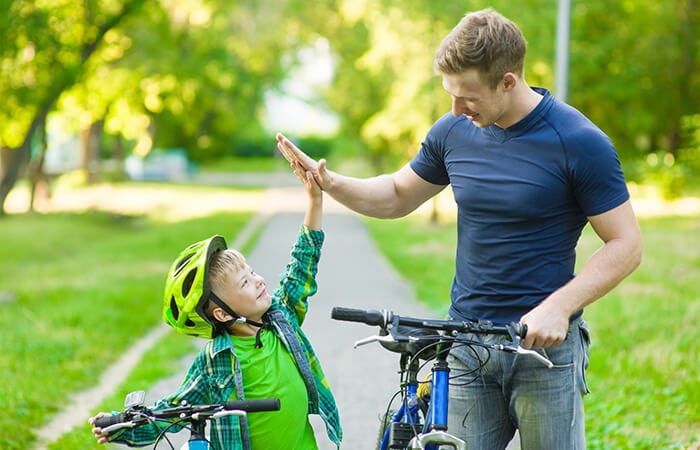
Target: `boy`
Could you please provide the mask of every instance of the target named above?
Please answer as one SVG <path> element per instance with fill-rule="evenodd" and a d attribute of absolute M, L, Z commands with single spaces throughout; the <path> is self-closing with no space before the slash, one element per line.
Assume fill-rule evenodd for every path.
<path fill-rule="evenodd" d="M 295 172 L 305 186 L 308 202 L 303 225 L 291 253 L 291 259 L 276 291 L 270 297 L 263 278 L 252 270 L 238 250 L 228 249 L 222 236 L 215 236 L 190 246 L 182 252 L 170 269 L 166 283 L 163 310 L 164 320 L 178 331 L 190 335 L 211 339 L 193 361 L 180 388 L 157 403 L 154 410 L 178 405 L 184 400 L 192 404 L 216 403 L 230 400 L 280 397 L 281 411 L 255 413 L 243 418 L 227 417 L 211 422 L 210 436 L 212 449 L 318 449 L 307 414 L 320 414 L 326 425 L 329 438 L 339 447 L 342 435 L 337 408 L 323 371 L 310 343 L 300 328 L 307 311 L 307 298 L 315 293 L 317 288 L 315 277 L 324 234 L 321 230 L 322 208 L 322 191 L 311 175 L 292 163 Z M 155 426 L 149 425 L 126 431 L 120 430 L 109 436 L 96 426 L 92 430 L 99 443 L 112 442 L 141 446 L 154 442 L 161 430 Z M 104 413 L 88 419 L 91 425 Z"/>

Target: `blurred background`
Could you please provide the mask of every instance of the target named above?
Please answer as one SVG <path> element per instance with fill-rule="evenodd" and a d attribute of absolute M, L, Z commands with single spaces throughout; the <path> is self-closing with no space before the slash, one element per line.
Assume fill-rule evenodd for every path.
<path fill-rule="evenodd" d="M 467 11 L 492 6 L 516 22 L 528 38 L 527 82 L 549 88 L 590 117 L 614 140 L 630 182 L 654 184 L 666 198 L 682 196 L 700 173 L 700 74 L 698 70 L 700 8 L 695 0 L 646 1 L 568 0 L 477 1 L 387 0 L 274 0 L 53 0 L 3 1 L 0 13 L 0 64 L 0 153 L 1 157 L 0 212 L 17 181 L 28 180 L 34 195 L 46 195 L 55 179 L 78 170 L 78 182 L 93 183 L 101 180 L 188 177 L 198 166 L 234 157 L 274 157 L 273 135 L 279 130 L 298 140 L 304 149 L 318 157 L 332 154 L 361 159 L 371 172 L 391 170 L 414 154 L 431 123 L 449 109 L 449 101 L 432 69 L 432 57 L 440 41 Z M 557 59 L 558 10 L 567 3 L 565 54 Z M 568 84 L 554 86 L 558 62 Z"/>
<path fill-rule="evenodd" d="M 700 6 L 697 0 L 314 0 L 0 0 L 0 350 L 0 407 L 0 448 L 98 449 L 85 422 L 88 411 L 63 411 L 73 421 L 67 429 L 38 430 L 71 404 L 88 405 L 91 411 L 119 409 L 127 391 L 150 388 L 161 379 L 180 374 L 195 348 L 189 338 L 161 332 L 160 303 L 164 275 L 181 246 L 218 232 L 235 237 L 244 253 L 253 248 L 263 225 L 250 219 L 265 201 L 268 186 L 299 186 L 275 148 L 274 133 L 283 132 L 314 158 L 327 157 L 331 169 L 363 177 L 397 169 L 414 155 L 431 124 L 450 109 L 450 100 L 432 69 L 433 55 L 441 40 L 467 12 L 491 6 L 518 24 L 529 42 L 525 73 L 528 84 L 544 87 L 583 112 L 610 136 L 619 153 L 644 235 L 646 260 L 627 281 L 586 311 L 596 336 L 588 379 L 593 394 L 587 397 L 587 436 L 590 449 L 699 449 L 700 436 L 700 352 L 696 340 L 700 306 Z M 454 266 L 455 226 L 450 195 L 428 203 L 425 214 L 399 221 L 362 220 L 379 249 L 427 306 L 438 313 L 445 311 Z M 601 245 L 588 227 L 578 247 L 580 264 Z M 127 367 L 120 358 L 145 340 L 151 341 L 138 361 Z M 78 395 L 97 388 L 98 408 Z M 122 371 L 118 389 L 99 380 Z"/>

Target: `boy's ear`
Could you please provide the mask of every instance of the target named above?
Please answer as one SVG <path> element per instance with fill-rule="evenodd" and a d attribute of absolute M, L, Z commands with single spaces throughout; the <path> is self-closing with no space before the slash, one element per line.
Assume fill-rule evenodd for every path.
<path fill-rule="evenodd" d="M 218 321 L 224 323 L 229 321 L 233 319 L 233 317 L 229 314 L 225 312 L 222 308 L 218 307 L 217 307 L 213 309 L 212 314 L 213 318 Z"/>

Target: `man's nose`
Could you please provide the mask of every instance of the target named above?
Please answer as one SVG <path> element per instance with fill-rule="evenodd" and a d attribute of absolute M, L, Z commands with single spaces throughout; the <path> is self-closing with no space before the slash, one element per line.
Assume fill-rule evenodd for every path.
<path fill-rule="evenodd" d="M 453 98 L 452 105 L 452 114 L 456 117 L 469 113 L 469 109 L 467 108 L 466 103 L 465 101 Z"/>

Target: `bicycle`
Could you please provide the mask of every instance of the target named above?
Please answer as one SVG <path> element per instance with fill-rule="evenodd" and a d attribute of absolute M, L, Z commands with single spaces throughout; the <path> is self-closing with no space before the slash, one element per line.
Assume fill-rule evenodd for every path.
<path fill-rule="evenodd" d="M 521 342 L 527 331 L 526 326 L 516 323 L 498 327 L 490 322 L 475 322 L 451 320 L 436 320 L 400 316 L 388 310 L 364 310 L 340 307 L 334 307 L 330 318 L 337 320 L 362 323 L 380 328 L 380 334 L 356 341 L 354 348 L 377 341 L 386 349 L 400 354 L 400 389 L 390 400 L 380 428 L 378 449 L 436 450 L 443 444 L 458 450 L 467 450 L 467 444 L 461 439 L 448 433 L 447 418 L 450 377 L 447 356 L 453 344 L 479 346 L 495 350 L 530 355 L 551 368 L 553 363 L 537 352 L 522 347 Z M 511 345 L 497 344 L 489 345 L 459 337 L 458 333 L 470 333 L 504 335 L 510 339 Z M 432 362 L 430 381 L 418 381 L 419 373 L 423 367 L 421 361 Z M 391 412 L 391 405 L 399 394 L 401 398 L 400 407 L 395 412 Z"/>
<path fill-rule="evenodd" d="M 116 415 L 100 417 L 95 422 L 94 426 L 102 428 L 103 433 L 108 434 L 124 428 L 132 428 L 147 424 L 155 424 L 159 422 L 160 433 L 153 444 L 153 450 L 164 438 L 173 450 L 174 448 L 165 434 L 175 427 L 186 427 L 190 432 L 189 440 L 182 446 L 180 450 L 208 450 L 212 447 L 206 437 L 206 430 L 208 421 L 227 416 L 235 415 L 240 417 L 252 412 L 278 411 L 280 407 L 280 402 L 278 398 L 272 398 L 249 400 L 238 400 L 212 404 L 195 405 L 184 403 L 178 406 L 157 410 L 152 410 L 144 406 L 145 402 L 145 391 L 137 391 L 127 394 L 125 399 L 124 410 Z"/>

